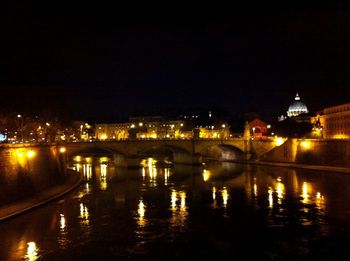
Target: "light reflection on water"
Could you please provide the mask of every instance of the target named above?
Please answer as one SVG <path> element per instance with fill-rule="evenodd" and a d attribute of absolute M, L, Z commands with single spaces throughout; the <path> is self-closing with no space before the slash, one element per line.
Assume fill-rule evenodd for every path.
<path fill-rule="evenodd" d="M 302 235 L 295 238 L 299 248 L 306 248 L 301 242 L 313 239 L 314 233 L 326 238 L 329 232 L 326 217 L 329 212 L 329 203 L 338 197 L 345 179 L 350 181 L 350 178 L 340 176 L 337 191 L 329 183 L 329 177 L 325 173 L 323 179 L 319 179 L 317 174 L 301 172 L 289 169 L 249 167 L 234 164 L 208 163 L 205 167 L 179 166 L 172 168 L 157 165 L 155 160 L 148 158 L 140 169 L 120 169 L 104 162 L 91 160 L 91 163 L 75 164 L 74 168 L 80 171 L 85 181 L 78 191 L 64 200 L 63 206 L 54 203 L 13 221 L 13 226 L 4 231 L 8 239 L 21 235 L 21 242 L 30 242 L 25 252 L 17 243 L 18 255 L 31 260 L 39 256 L 72 251 L 77 248 L 91 253 L 95 247 L 93 242 L 106 242 L 112 246 L 104 250 L 108 252 L 116 245 L 122 244 L 127 251 L 126 256 L 154 254 L 152 246 L 159 243 L 165 248 L 160 250 L 165 255 L 170 254 L 174 241 L 177 245 L 175 252 L 180 251 L 184 246 L 182 242 L 187 242 L 191 245 L 197 237 L 201 240 L 223 240 L 232 248 L 246 248 L 242 243 L 247 232 L 253 238 L 263 234 L 255 227 L 264 223 L 263 233 L 269 233 L 269 229 L 274 229 L 269 237 L 275 239 L 268 243 L 263 240 L 261 244 L 266 244 L 266 251 L 283 251 L 276 244 L 287 244 L 288 239 L 276 235 L 287 234 L 295 230 L 295 226 L 302 226 L 298 229 Z M 54 223 L 55 227 L 40 225 L 32 225 L 31 230 L 21 229 L 15 224 L 23 222 L 33 224 L 46 219 L 49 224 Z M 336 201 L 345 212 L 350 209 L 344 202 Z M 8 256 L 0 253 L 0 260 L 12 260 Z M 220 237 L 227 232 L 232 233 L 230 237 Z M 9 248 L 13 249 L 13 242 L 8 240 Z M 343 188 L 343 193 L 350 197 L 350 193 Z M 318 231 L 309 234 L 310 227 Z M 49 221 L 52 216 L 57 222 Z M 279 229 L 281 233 L 275 233 L 275 229 Z M 105 244 L 98 243 L 99 248 Z M 259 222 L 253 223 L 256 218 Z M 255 232 L 251 233 L 252 226 Z"/>

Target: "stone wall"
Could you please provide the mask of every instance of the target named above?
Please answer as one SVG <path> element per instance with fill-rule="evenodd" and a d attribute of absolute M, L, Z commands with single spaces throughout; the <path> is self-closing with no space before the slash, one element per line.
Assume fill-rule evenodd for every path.
<path fill-rule="evenodd" d="M 4 145 L 0 145 L 0 206 L 36 194 L 49 187 L 64 182 L 65 178 L 64 155 L 60 154 L 55 146 L 34 146 Z"/>
<path fill-rule="evenodd" d="M 259 158 L 262 160 L 278 162 L 282 162 L 299 163 L 305 164 L 320 165 L 339 166 L 350 167 L 350 140 L 328 140 L 306 139 L 290 139 L 280 146 L 275 148 L 261 157 Z"/>

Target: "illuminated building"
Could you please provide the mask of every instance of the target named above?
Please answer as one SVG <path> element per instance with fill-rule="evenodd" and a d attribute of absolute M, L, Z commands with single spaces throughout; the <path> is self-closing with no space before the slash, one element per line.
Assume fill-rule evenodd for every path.
<path fill-rule="evenodd" d="M 323 138 L 328 139 L 345 139 L 350 138 L 350 103 L 346 103 L 348 104 L 344 104 L 326 108 L 319 112 L 317 116 L 312 118 L 312 121 L 315 127 L 317 125 L 318 131 L 322 132 Z"/>
<path fill-rule="evenodd" d="M 179 120 L 168 120 L 162 117 L 158 116 L 153 116 L 149 117 L 138 117 L 130 118 L 128 123 L 124 123 L 102 124 L 96 124 L 96 136 L 98 140 L 113 140 L 136 139 L 189 139 L 193 137 L 192 130 L 188 130 L 185 121 Z"/>
<path fill-rule="evenodd" d="M 129 138 L 129 129 L 133 128 L 131 123 L 114 123 L 112 124 L 96 124 L 96 138 L 99 140 L 121 140 Z"/>
<path fill-rule="evenodd" d="M 294 117 L 299 115 L 302 114 L 308 113 L 308 111 L 307 107 L 304 103 L 300 101 L 300 98 L 297 92 L 295 99 L 295 101 L 290 105 L 288 110 L 287 113 L 288 117 Z"/>
<path fill-rule="evenodd" d="M 270 125 L 267 124 L 261 120 L 256 118 L 248 123 L 251 131 L 251 135 L 254 139 L 257 138 L 263 138 L 264 136 L 266 137 L 267 132 Z"/>
<path fill-rule="evenodd" d="M 307 107 L 300 99 L 300 97 L 298 93 L 296 93 L 294 100 L 289 107 L 287 112 L 287 116 L 283 115 L 282 115 L 278 117 L 278 121 L 283 121 L 287 119 L 289 117 L 293 117 L 293 118 L 301 115 L 306 114 L 309 112 Z"/>

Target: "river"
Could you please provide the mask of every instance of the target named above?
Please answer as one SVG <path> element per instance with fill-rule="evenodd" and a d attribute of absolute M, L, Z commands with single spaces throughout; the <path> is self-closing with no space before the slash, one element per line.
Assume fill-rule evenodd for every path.
<path fill-rule="evenodd" d="M 84 181 L 78 189 L 61 199 L 30 212 L 4 222 L 0 223 L 0 260 L 156 260 L 230 258 L 240 259 L 257 258 L 263 260 L 294 259 L 340 259 L 349 255 L 350 237 L 350 175 L 329 172 L 313 171 L 275 167 L 256 166 L 221 162 L 206 162 L 203 166 L 171 165 L 160 164 L 153 158 L 144 159 L 141 163 L 141 167 L 133 169 L 119 168 L 101 158 L 89 163 L 76 163 L 70 167 L 80 172 Z"/>

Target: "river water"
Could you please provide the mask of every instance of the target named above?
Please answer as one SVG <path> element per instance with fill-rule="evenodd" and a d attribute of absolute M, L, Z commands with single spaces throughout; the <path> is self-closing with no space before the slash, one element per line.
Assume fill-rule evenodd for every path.
<path fill-rule="evenodd" d="M 70 166 L 80 172 L 84 181 L 79 188 L 60 200 L 0 224 L 0 260 L 181 260 L 191 260 L 219 258 L 274 260 L 285 259 L 292 260 L 315 259 L 326 260 L 341 259 L 349 255 L 350 247 L 350 175 L 328 172 L 312 171 L 217 162 L 207 162 L 204 166 L 169 165 L 159 164 L 152 158 L 143 160 L 140 168 L 133 169 L 117 168 L 102 159 L 93 162 Z"/>

